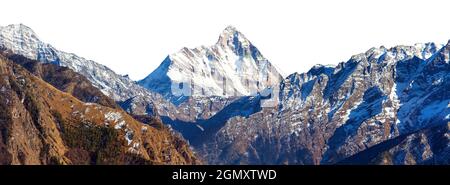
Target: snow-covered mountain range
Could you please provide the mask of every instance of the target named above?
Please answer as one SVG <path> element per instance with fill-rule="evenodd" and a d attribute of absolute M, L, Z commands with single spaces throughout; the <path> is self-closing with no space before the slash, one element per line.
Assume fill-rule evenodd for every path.
<path fill-rule="evenodd" d="M 31 29 L 23 25 L 0 26 L 0 46 L 31 59 L 68 67 L 86 78 L 106 95 L 112 97 L 125 110 L 131 114 L 157 114 L 164 122 L 183 135 L 206 161 L 213 164 L 323 164 L 361 162 L 360 157 L 364 157 L 364 163 L 389 164 L 450 164 L 450 108 L 450 66 L 449 62 L 450 44 L 438 45 L 433 43 L 417 44 L 413 46 L 377 47 L 351 57 L 348 61 L 332 66 L 317 65 L 305 73 L 295 73 L 283 78 L 275 68 L 244 35 L 231 26 L 226 28 L 215 45 L 191 49 L 185 48 L 167 57 L 160 66 L 139 83 L 117 74 L 105 66 L 72 54 L 60 51 L 41 41 Z M 274 106 L 261 106 L 269 99 L 274 100 Z"/>
<path fill-rule="evenodd" d="M 115 100 L 123 109 L 132 114 L 138 115 L 149 114 L 155 114 L 177 120 L 192 121 L 199 119 L 206 119 L 213 115 L 225 105 L 235 98 L 232 97 L 216 97 L 212 99 L 209 97 L 204 98 L 200 97 L 195 98 L 193 97 L 184 98 L 185 101 L 179 101 L 176 106 L 168 99 L 162 96 L 159 92 L 150 91 L 141 86 L 126 76 L 119 75 L 107 67 L 94 61 L 86 59 L 75 54 L 61 51 L 46 43 L 40 40 L 37 34 L 30 28 L 22 24 L 18 24 L 0 27 L 0 47 L 6 48 L 17 54 L 22 55 L 30 59 L 37 60 L 46 63 L 50 63 L 67 67 L 80 74 L 86 77 L 91 83 L 105 94 Z"/>
<path fill-rule="evenodd" d="M 341 63 L 334 67 L 317 65 L 306 73 L 289 75 L 280 85 L 280 101 L 277 108 L 263 109 L 246 117 L 240 116 L 231 118 L 220 128 L 215 130 L 211 137 L 199 145 L 201 152 L 211 163 L 226 164 L 231 162 L 235 164 L 333 164 L 351 158 L 354 163 L 359 159 L 352 156 L 366 156 L 365 163 L 388 164 L 423 164 L 427 163 L 448 164 L 450 157 L 450 107 L 450 84 L 449 43 L 443 47 L 432 43 L 410 46 L 398 46 L 388 49 L 383 47 L 370 49 L 366 52 L 353 56 L 349 61 Z M 363 153 L 367 150 L 375 153 Z"/>

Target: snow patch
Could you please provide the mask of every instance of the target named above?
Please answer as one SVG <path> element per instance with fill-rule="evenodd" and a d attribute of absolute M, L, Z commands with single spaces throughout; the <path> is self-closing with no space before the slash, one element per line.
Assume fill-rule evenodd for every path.
<path fill-rule="evenodd" d="M 127 140 L 127 145 L 130 145 L 132 143 L 134 135 L 133 131 L 129 130 L 127 130 L 125 136 L 126 142 Z"/>
<path fill-rule="evenodd" d="M 109 112 L 104 115 L 104 116 L 107 121 L 112 121 L 117 122 L 122 119 L 122 115 L 120 113 L 116 112 Z"/>
<path fill-rule="evenodd" d="M 346 123 L 348 121 L 351 111 L 352 111 L 358 107 L 362 102 L 363 102 L 362 97 L 359 101 L 354 104 L 351 108 L 347 109 L 345 113 L 342 118 L 342 121 L 336 125 L 338 126 L 336 127 L 339 127 Z"/>
<path fill-rule="evenodd" d="M 439 85 L 444 81 L 442 80 L 444 79 L 440 78 L 438 79 L 434 81 L 433 81 L 432 85 L 436 85 L 434 86 Z"/>
<path fill-rule="evenodd" d="M 126 124 L 126 122 L 124 121 L 122 121 L 120 122 L 113 127 L 117 130 L 120 129 L 122 129 Z"/>

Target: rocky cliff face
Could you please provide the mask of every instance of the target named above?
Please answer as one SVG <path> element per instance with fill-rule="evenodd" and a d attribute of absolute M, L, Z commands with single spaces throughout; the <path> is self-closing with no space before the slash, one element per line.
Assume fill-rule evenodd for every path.
<path fill-rule="evenodd" d="M 280 85 L 279 102 L 276 107 L 266 108 L 247 117 L 238 116 L 232 118 L 199 147 L 202 152 L 211 163 L 223 164 L 227 163 L 238 164 L 332 164 L 363 151 L 382 142 L 389 140 L 437 125 L 446 125 L 450 118 L 450 111 L 448 107 L 450 100 L 449 85 L 448 81 L 450 69 L 448 53 L 450 45 L 439 48 L 433 44 L 426 44 L 413 46 L 398 46 L 390 49 L 382 48 L 373 48 L 366 52 L 352 57 L 348 62 L 341 63 L 335 67 L 325 66 L 316 66 L 307 73 L 290 75 Z M 411 155 L 423 155 L 423 162 L 432 158 L 438 158 L 443 154 L 434 150 L 425 150 L 421 153 L 411 153 Z M 397 146 L 398 150 L 409 150 L 404 147 L 413 145 L 403 144 Z M 443 146 L 449 146 L 448 140 L 443 140 Z M 429 142 L 424 138 L 423 143 Z M 448 130 L 443 133 L 448 135 Z"/>
<path fill-rule="evenodd" d="M 340 164 L 372 164 L 395 165 L 429 165 L 450 164 L 450 135 L 449 133 L 450 125 L 443 124 L 419 130 L 415 132 L 384 141 L 366 150 L 356 154 L 338 163 Z"/>
<path fill-rule="evenodd" d="M 0 151 L 1 155 L 0 160 L 1 164 L 195 164 L 200 163 L 185 142 L 166 128 L 157 128 L 139 122 L 120 109 L 103 106 L 95 103 L 83 102 L 71 95 L 59 90 L 32 74 L 22 67 L 12 62 L 3 55 L 0 58 L 0 126 L 1 134 Z"/>
<path fill-rule="evenodd" d="M 198 104 L 186 100 L 168 93 L 172 88 L 170 84 L 184 79 L 199 83 L 208 82 L 210 71 L 216 68 L 208 66 L 216 61 L 224 63 L 240 60 L 219 52 L 221 47 L 228 47 L 233 56 L 252 52 L 251 45 L 239 38 L 239 34 L 228 34 L 227 28 L 215 46 L 192 49 L 185 49 L 168 57 L 161 66 L 139 84 L 161 94 L 167 99 L 175 103 L 181 102 L 190 107 L 201 107 L 197 110 L 187 109 L 185 115 L 198 115 L 179 120 L 163 119 L 163 121 L 182 133 L 209 163 L 218 164 L 333 164 L 366 150 L 371 147 L 392 139 L 434 126 L 446 124 L 449 119 L 449 95 L 447 91 L 449 84 L 444 81 L 449 78 L 448 55 L 448 44 L 444 47 L 431 43 L 408 46 L 397 46 L 389 49 L 384 47 L 372 48 L 366 52 L 352 56 L 350 60 L 334 66 L 315 65 L 308 73 L 290 75 L 277 85 L 268 85 L 253 94 L 241 93 L 226 101 L 217 101 L 214 93 L 190 92 L 202 102 Z M 218 108 L 213 111 L 202 108 L 205 99 L 214 100 Z M 208 86 L 215 83 L 203 83 L 203 88 L 218 92 L 224 90 Z M 246 46 L 251 49 L 236 50 L 233 40 Z M 205 64 L 205 68 L 200 67 L 189 71 L 184 70 Z M 443 153 L 429 151 L 434 156 L 439 157 Z M 259 61 L 255 60 L 244 62 L 257 65 Z M 208 116 L 198 114 L 205 111 Z M 269 101 L 272 106 L 264 106 Z"/>

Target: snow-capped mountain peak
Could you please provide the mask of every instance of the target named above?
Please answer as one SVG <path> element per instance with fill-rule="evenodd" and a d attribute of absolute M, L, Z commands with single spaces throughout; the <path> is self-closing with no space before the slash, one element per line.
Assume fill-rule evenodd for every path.
<path fill-rule="evenodd" d="M 233 49 L 233 50 L 238 53 L 241 48 L 248 48 L 251 44 L 249 40 L 233 26 L 229 26 L 224 29 L 219 38 L 216 44 L 217 46 L 224 47 L 229 47 Z"/>
<path fill-rule="evenodd" d="M 6 33 L 13 34 L 16 36 L 25 35 L 34 35 L 32 36 L 36 37 L 36 35 L 32 29 L 25 25 L 21 24 L 9 24 L 11 25 L 4 26 L 0 26 L 0 29 L 3 34 L 8 34 Z"/>
<path fill-rule="evenodd" d="M 208 47 L 204 46 L 191 49 L 187 48 L 183 48 L 179 52 L 169 55 L 159 67 L 143 80 L 139 81 L 139 84 L 148 89 L 162 94 L 170 99 L 189 96 L 219 96 L 223 97 L 238 96 L 245 96 L 254 94 L 264 89 L 275 85 L 281 81 L 282 77 L 275 68 L 270 63 L 248 39 L 234 27 L 228 26 L 221 34 L 216 44 Z"/>
<path fill-rule="evenodd" d="M 59 64 L 60 61 L 51 45 L 41 42 L 36 34 L 32 29 L 25 25 L 21 24 L 13 24 L 6 26 L 0 26 L 0 47 L 9 49 L 15 53 L 18 53 L 28 58 L 41 60 L 46 62 Z"/>
<path fill-rule="evenodd" d="M 13 35 L 16 37 L 24 37 L 29 36 L 35 38 L 37 41 L 38 39 L 38 38 L 34 31 L 29 27 L 23 24 L 9 24 L 11 25 L 4 26 L 0 26 L 0 31 L 1 29 L 2 34 L 8 34 Z"/>

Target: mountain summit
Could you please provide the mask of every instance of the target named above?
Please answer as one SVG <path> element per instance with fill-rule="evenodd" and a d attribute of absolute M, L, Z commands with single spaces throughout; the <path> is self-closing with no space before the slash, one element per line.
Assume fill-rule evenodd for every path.
<path fill-rule="evenodd" d="M 231 26 L 228 26 L 221 34 L 216 44 L 209 47 L 202 46 L 193 49 L 185 48 L 176 53 L 169 55 L 160 66 L 144 79 L 138 83 L 151 91 L 157 92 L 177 102 L 179 97 L 196 96 L 210 97 L 215 96 L 223 97 L 246 96 L 251 95 L 278 84 L 282 78 L 280 74 L 275 68 L 244 35 Z"/>

